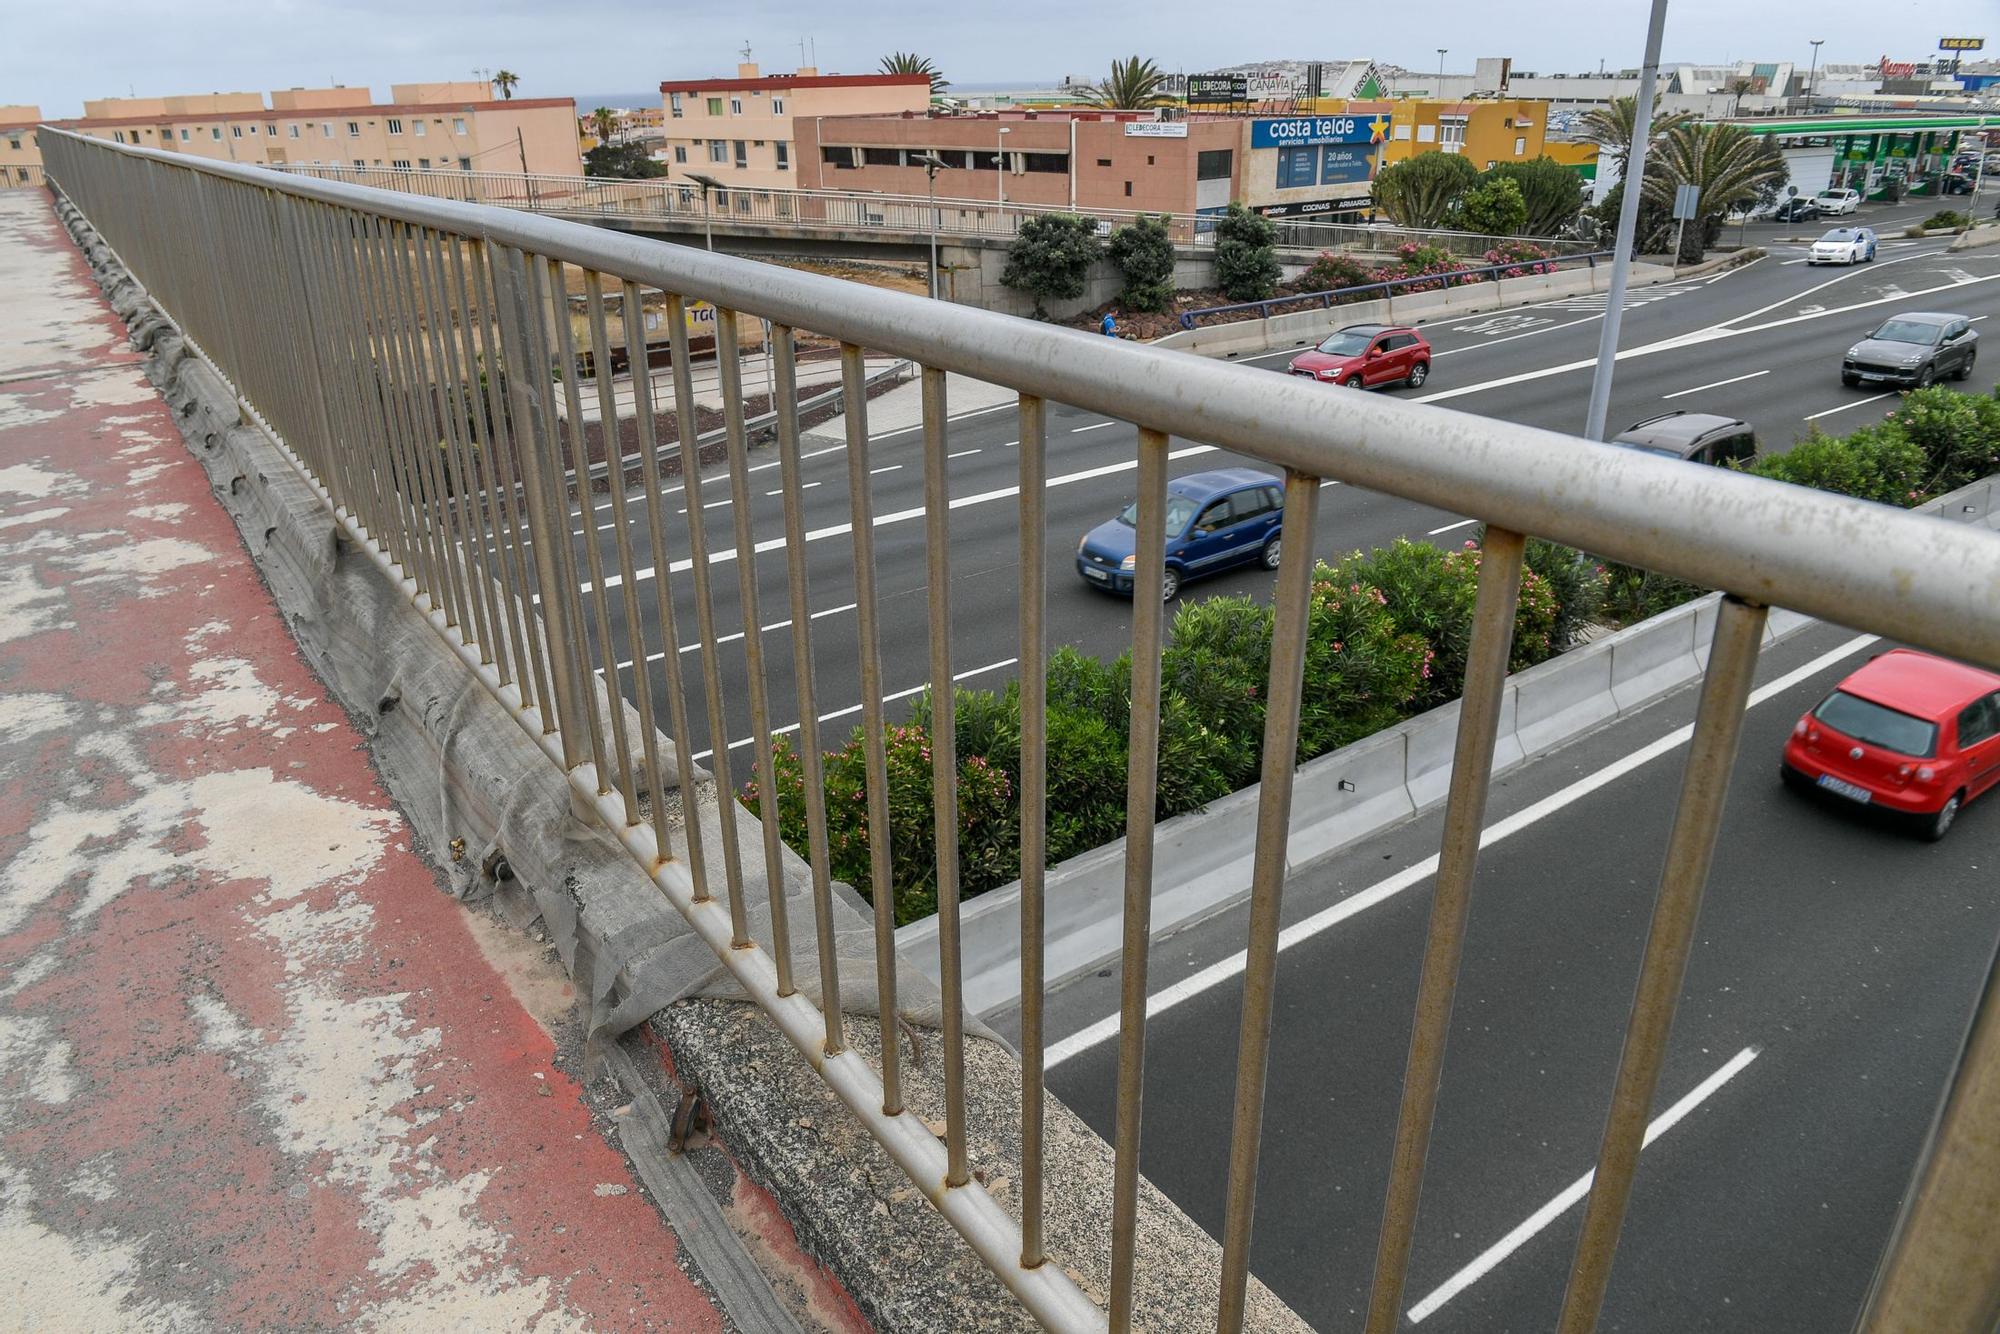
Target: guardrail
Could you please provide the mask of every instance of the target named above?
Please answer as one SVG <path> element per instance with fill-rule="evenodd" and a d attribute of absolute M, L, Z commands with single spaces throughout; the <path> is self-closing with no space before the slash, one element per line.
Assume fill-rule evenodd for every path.
<path fill-rule="evenodd" d="M 1310 309 L 1315 302 L 1323 309 L 1352 300 L 1366 299 L 1369 294 L 1391 295 L 1398 290 L 1424 290 L 1464 285 L 1497 277 L 1504 278 L 1537 275 L 1555 271 L 1563 263 L 1581 260 L 1594 269 L 1598 260 L 1611 258 L 1613 252 L 1595 251 L 1584 254 L 1521 260 L 1445 272 L 1420 275 L 1349 287 L 1183 311 L 1178 317 L 1182 329 L 1196 329 L 1204 318 L 1251 312 L 1246 318 L 1268 318 L 1275 308 Z"/>
<path fill-rule="evenodd" d="M 2000 535 L 1718 469 L 1692 467 L 1536 429 L 1363 394 L 1331 401 L 1313 384 L 952 305 L 522 214 L 196 160 L 43 130 L 51 178 L 315 485 L 347 535 L 392 575 L 744 989 L 1033 1316 L 1052 1329 L 1129 1328 L 1132 1316 L 1153 874 L 1169 433 L 1262 460 L 1285 471 L 1286 534 L 1277 584 L 1225 1211 L 1219 1329 L 1243 1326 L 1321 479 L 1337 479 L 1477 517 L 1488 525 L 1431 913 L 1367 1322 L 1377 1334 L 1397 1328 L 1493 762 L 1527 533 L 1722 589 L 1684 775 L 1563 1312 L 1563 1331 L 1592 1329 L 1604 1296 L 1687 960 L 1767 612 L 1774 603 L 2000 667 Z M 953 710 L 934 710 L 932 738 L 946 1113 L 941 1137 L 903 1108 L 898 1045 L 871 1061 L 850 1045 L 833 940 L 796 415 L 781 413 L 777 432 L 811 883 L 820 1003 L 796 984 L 775 815 L 763 818 L 764 873 L 742 864 L 733 830 L 748 815 L 724 795 L 720 868 L 692 822 L 672 824 L 669 786 L 695 700 L 726 737 L 711 590 L 716 564 L 733 559 L 745 624 L 757 624 L 758 581 L 733 318 L 720 318 L 734 551 L 709 549 L 689 414 L 679 415 L 687 524 L 675 525 L 646 451 L 642 488 L 611 488 L 615 559 L 574 536 L 563 451 L 582 465 L 581 435 L 559 428 L 554 392 L 580 417 L 568 320 L 553 318 L 571 268 L 587 291 L 589 346 L 608 354 L 607 307 L 665 293 L 677 376 L 685 376 L 685 301 L 772 320 L 781 403 L 792 400 L 794 330 L 838 339 L 850 387 L 859 383 L 864 345 L 920 363 L 931 680 L 952 679 L 946 372 L 1008 385 L 1019 393 L 1022 1176 L 1010 1209 L 970 1174 L 967 1143 Z M 1136 424 L 1138 516 L 1109 1311 L 1094 1304 L 1043 1247 L 1043 1155 L 1047 402 L 1053 399 Z M 1984 1331 L 2000 1297 L 1987 1220 L 2000 1194 L 2000 983 L 1992 976 L 1863 1315 L 1864 1330 Z M 847 523 L 854 554 L 869 828 L 889 828 L 866 400 L 849 394 Z M 637 539 L 649 548 L 667 688 L 618 671 L 613 605 L 644 659 Z M 874 842 L 877 990 L 883 1014 L 896 1009 L 890 848 Z M 671 526 L 698 611 L 700 681 L 681 677 L 668 584 Z M 762 637 L 744 641 L 758 783 L 775 791 Z M 769 898 L 769 932 L 753 939 L 745 904 L 760 881 Z M 636 740 L 597 682 L 630 694 L 640 721 Z M 720 793 L 733 790 L 727 748 L 712 760 Z"/>

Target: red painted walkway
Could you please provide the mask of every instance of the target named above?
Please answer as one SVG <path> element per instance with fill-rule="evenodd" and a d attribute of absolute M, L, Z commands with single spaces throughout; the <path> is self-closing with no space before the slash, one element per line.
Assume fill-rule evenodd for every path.
<path fill-rule="evenodd" d="M 537 948 L 442 894 L 371 769 L 359 735 L 301 660 L 273 604 L 44 197 L 0 194 L 0 1329 L 324 1327 L 509 1330 L 721 1328 L 714 1306 L 676 1264 L 676 1241 L 583 1101 L 555 1041 L 570 1013 L 567 981 Z"/>

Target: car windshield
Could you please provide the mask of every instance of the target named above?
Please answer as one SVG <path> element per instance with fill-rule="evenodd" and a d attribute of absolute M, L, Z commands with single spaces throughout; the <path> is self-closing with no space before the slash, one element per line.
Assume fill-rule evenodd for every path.
<path fill-rule="evenodd" d="M 1166 534 L 1171 537 L 1179 537 L 1194 516 L 1198 507 L 1197 502 L 1180 494 L 1168 493 L 1166 508 Z M 1138 507 L 1135 501 L 1118 516 L 1120 522 L 1136 529 Z"/>
<path fill-rule="evenodd" d="M 1848 243 L 1857 239 L 1857 233 L 1849 229 L 1836 229 L 1826 234 L 1820 239 L 1822 243 Z"/>
<path fill-rule="evenodd" d="M 1821 192 L 1817 198 L 1825 200 L 1844 200 L 1846 196 L 1846 191 L 1840 191 L 1830 190 Z"/>
<path fill-rule="evenodd" d="M 1941 331 L 1941 326 L 1925 322 L 1892 318 L 1870 335 L 1874 340 L 1911 343 L 1922 345 L 1934 345 L 1938 342 Z"/>
<path fill-rule="evenodd" d="M 1343 330 L 1330 336 L 1318 345 L 1317 351 L 1337 355 L 1359 355 L 1367 349 L 1374 335 L 1368 332 Z"/>
<path fill-rule="evenodd" d="M 1816 718 L 1845 735 L 1874 746 L 1914 758 L 1933 757 L 1937 731 L 1935 724 L 1836 689 L 1813 713 Z"/>

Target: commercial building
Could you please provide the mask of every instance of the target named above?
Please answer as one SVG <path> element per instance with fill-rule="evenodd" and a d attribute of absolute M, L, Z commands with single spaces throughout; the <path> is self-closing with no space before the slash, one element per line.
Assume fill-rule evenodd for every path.
<path fill-rule="evenodd" d="M 948 165 L 937 176 L 937 196 L 1030 205 L 1188 214 L 1221 212 L 1241 192 L 1239 171 L 1249 121 L 1223 118 L 1162 121 L 1149 112 L 1073 108 L 1053 111 L 1017 111 L 948 116 L 848 116 L 799 121 L 798 185 L 805 188 L 854 190 L 922 196 L 929 186 L 921 156 L 934 153 Z"/>
<path fill-rule="evenodd" d="M 924 74 L 821 75 L 815 67 L 802 67 L 790 75 L 763 75 L 755 63 L 743 63 L 734 77 L 668 81 L 660 85 L 664 119 L 662 155 L 673 179 L 702 174 L 736 188 L 787 188 L 806 183 L 798 175 L 797 128 L 817 119 L 927 112 L 930 106 L 930 81 Z"/>
<path fill-rule="evenodd" d="M 378 104 L 367 87 L 292 88 L 269 93 L 229 93 L 149 98 L 111 98 L 86 101 L 84 117 L 50 123 L 94 137 L 217 159 L 267 165 L 308 165 L 529 172 L 574 175 L 581 171 L 572 99 L 495 99 L 485 82 L 394 84 L 389 101 Z"/>
<path fill-rule="evenodd" d="M 43 184 L 41 159 L 35 127 L 41 123 L 40 108 L 30 104 L 0 105 L 0 188 L 34 188 Z"/>

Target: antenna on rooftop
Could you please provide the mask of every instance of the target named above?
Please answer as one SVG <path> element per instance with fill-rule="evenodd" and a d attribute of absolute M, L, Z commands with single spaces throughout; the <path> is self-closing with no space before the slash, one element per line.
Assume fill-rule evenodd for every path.
<path fill-rule="evenodd" d="M 749 62 L 752 56 L 752 47 L 746 38 L 746 43 L 742 48 L 740 53 L 744 62 Z"/>

